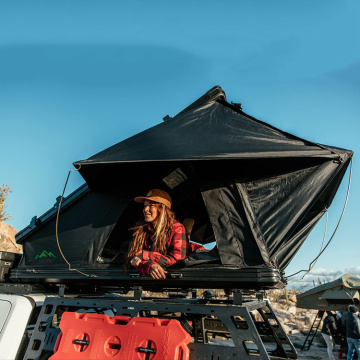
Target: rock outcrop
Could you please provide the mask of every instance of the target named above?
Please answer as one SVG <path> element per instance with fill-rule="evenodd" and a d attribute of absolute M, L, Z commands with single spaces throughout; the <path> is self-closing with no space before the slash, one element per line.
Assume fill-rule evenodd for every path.
<path fill-rule="evenodd" d="M 0 222 L 0 250 L 5 251 L 18 253 L 22 253 L 22 246 L 18 244 L 16 244 L 15 237 L 16 232 L 17 234 L 17 230 L 15 229 L 10 225 L 9 225 L 4 222 Z"/>

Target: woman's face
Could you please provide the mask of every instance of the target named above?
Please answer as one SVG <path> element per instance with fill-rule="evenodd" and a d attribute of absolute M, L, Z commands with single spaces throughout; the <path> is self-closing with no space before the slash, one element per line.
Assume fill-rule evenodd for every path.
<path fill-rule="evenodd" d="M 157 219 L 160 214 L 160 212 L 158 208 L 156 203 L 149 200 L 145 200 L 144 202 L 143 215 L 144 213 L 145 222 L 152 223 Z"/>

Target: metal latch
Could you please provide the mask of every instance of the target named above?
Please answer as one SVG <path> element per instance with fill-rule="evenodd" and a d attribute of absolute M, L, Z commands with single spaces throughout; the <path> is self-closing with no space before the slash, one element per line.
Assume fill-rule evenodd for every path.
<path fill-rule="evenodd" d="M 178 274 L 174 273 L 171 273 L 170 276 L 172 279 L 182 279 L 183 275 L 179 273 Z"/>

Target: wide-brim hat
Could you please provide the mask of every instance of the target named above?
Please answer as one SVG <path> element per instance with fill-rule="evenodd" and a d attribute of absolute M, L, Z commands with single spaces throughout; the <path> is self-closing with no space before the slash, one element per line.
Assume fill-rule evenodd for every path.
<path fill-rule="evenodd" d="M 136 197 L 134 200 L 139 203 L 144 203 L 145 200 L 148 200 L 163 204 L 169 208 L 171 210 L 172 200 L 169 194 L 162 190 L 158 189 L 152 189 L 147 192 L 146 196 L 144 196 Z"/>

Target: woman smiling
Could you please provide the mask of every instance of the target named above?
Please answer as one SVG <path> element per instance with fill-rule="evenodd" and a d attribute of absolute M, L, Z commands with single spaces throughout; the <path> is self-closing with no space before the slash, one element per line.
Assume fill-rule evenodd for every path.
<path fill-rule="evenodd" d="M 184 226 L 175 219 L 175 215 L 171 209 L 172 199 L 166 192 L 159 189 L 152 189 L 147 193 L 145 197 L 136 197 L 134 200 L 144 205 L 143 210 L 144 219 L 139 225 L 135 227 L 132 240 L 127 258 L 128 263 L 135 267 L 144 275 L 149 275 L 154 279 L 166 279 L 166 273 L 164 268 L 184 259 L 191 251 L 188 234 Z"/>

